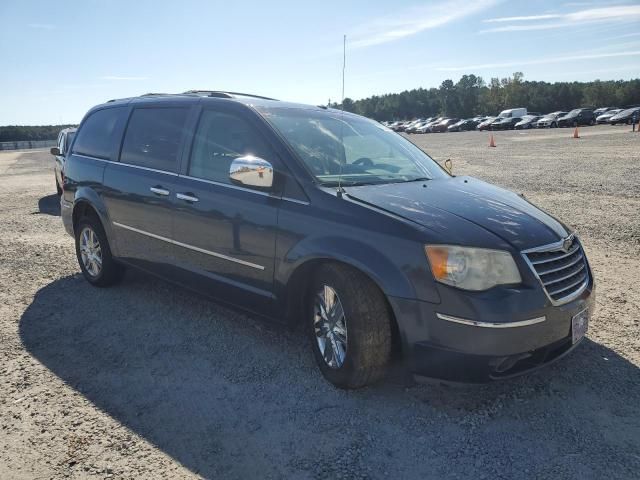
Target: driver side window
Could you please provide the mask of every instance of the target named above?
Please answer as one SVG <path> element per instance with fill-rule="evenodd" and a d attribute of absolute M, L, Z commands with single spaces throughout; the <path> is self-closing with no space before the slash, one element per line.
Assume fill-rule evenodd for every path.
<path fill-rule="evenodd" d="M 234 114 L 206 109 L 202 114 L 194 139 L 189 166 L 188 175 L 194 177 L 224 183 L 231 183 L 229 176 L 230 166 L 234 159 L 244 156 L 251 155 L 272 161 L 268 149 L 259 132 L 244 119 Z"/>

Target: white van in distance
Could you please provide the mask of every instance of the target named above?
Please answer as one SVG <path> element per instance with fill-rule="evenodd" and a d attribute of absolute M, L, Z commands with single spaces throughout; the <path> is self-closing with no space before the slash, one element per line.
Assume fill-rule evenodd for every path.
<path fill-rule="evenodd" d="M 515 108 L 511 109 L 508 109 L 501 112 L 498 117 L 501 118 L 507 118 L 518 117 L 520 118 L 526 115 L 527 115 L 527 109 L 525 108 Z"/>

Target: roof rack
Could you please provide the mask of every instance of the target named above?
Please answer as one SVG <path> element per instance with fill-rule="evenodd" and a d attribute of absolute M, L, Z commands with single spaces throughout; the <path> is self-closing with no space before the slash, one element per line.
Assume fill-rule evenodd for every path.
<path fill-rule="evenodd" d="M 156 93 L 152 92 L 143 94 L 138 97 L 171 96 L 189 95 L 193 97 L 193 95 L 210 97 L 227 98 L 231 99 L 237 96 L 247 97 L 260 99 L 277 101 L 276 99 L 268 97 L 244 93 L 208 90 L 191 90 L 181 93 Z M 116 99 L 109 99 L 106 103 L 114 102 L 120 100 L 129 100 L 131 97 L 126 98 Z"/>
<path fill-rule="evenodd" d="M 255 98 L 266 100 L 270 100 L 277 101 L 277 99 L 272 98 L 258 95 L 245 93 L 225 91 L 205 90 L 188 90 L 190 91 L 183 92 L 183 94 L 198 95 L 210 97 L 227 98 L 234 98 L 235 96 L 239 96 Z"/>
<path fill-rule="evenodd" d="M 165 93 L 156 93 L 150 92 L 152 93 L 146 93 L 139 96 L 140 97 L 165 96 L 169 96 L 173 94 Z M 109 103 L 121 100 L 128 100 L 134 97 L 123 97 L 125 98 L 111 99 L 109 100 L 105 103 Z"/>

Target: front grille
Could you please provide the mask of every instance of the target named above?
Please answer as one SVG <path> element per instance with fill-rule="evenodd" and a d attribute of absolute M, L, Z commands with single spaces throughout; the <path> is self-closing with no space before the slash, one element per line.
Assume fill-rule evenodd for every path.
<path fill-rule="evenodd" d="M 530 265 L 540 280 L 548 296 L 554 303 L 559 304 L 566 302 L 578 295 L 586 287 L 589 277 L 589 272 L 582 248 L 578 240 L 574 237 L 569 248 L 565 250 L 560 245 L 531 250 L 523 253 Z"/>

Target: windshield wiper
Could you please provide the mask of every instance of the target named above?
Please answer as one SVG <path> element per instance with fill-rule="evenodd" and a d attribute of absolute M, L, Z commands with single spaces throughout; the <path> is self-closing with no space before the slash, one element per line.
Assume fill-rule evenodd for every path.
<path fill-rule="evenodd" d="M 412 179 L 403 181 L 403 183 L 414 182 L 423 181 L 427 181 L 432 180 L 432 178 L 426 177 L 419 177 Z"/>

